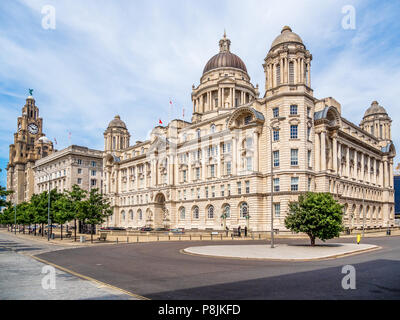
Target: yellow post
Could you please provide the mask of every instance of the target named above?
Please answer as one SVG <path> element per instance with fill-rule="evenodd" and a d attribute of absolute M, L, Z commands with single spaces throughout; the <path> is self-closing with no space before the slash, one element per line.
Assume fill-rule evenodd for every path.
<path fill-rule="evenodd" d="M 359 233 L 357 236 L 357 244 L 360 244 L 361 240 L 361 236 Z"/>

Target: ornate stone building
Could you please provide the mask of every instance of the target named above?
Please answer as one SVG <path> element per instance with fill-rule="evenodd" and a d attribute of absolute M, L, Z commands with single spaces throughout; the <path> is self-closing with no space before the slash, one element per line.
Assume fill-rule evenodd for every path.
<path fill-rule="evenodd" d="M 73 145 L 56 152 L 48 156 L 36 161 L 33 167 L 35 186 L 34 194 L 39 194 L 50 189 L 55 189 L 59 192 L 68 191 L 72 190 L 73 185 L 77 185 L 81 188 L 88 191 L 92 189 L 102 189 L 103 151 L 95 150 L 80 146 Z"/>
<path fill-rule="evenodd" d="M 107 225 L 136 228 L 144 226 L 161 227 L 181 227 L 187 229 L 221 229 L 247 225 L 253 231 L 270 231 L 271 214 L 274 213 L 274 227 L 283 230 L 289 201 L 297 201 L 299 194 L 309 191 L 329 192 L 344 205 L 344 224 L 351 228 L 361 228 L 363 224 L 370 227 L 385 227 L 394 223 L 393 162 L 396 153 L 391 138 L 391 120 L 385 110 L 375 101 L 367 111 L 359 127 L 341 116 L 341 105 L 333 98 L 318 99 L 314 97 L 311 82 L 311 62 L 313 58 L 300 37 L 285 26 L 280 35 L 274 40 L 263 64 L 265 75 L 265 94 L 260 98 L 258 87 L 252 85 L 244 62 L 230 51 L 231 42 L 225 35 L 219 42 L 220 52 L 209 60 L 205 67 L 198 86 L 192 90 L 193 112 L 192 122 L 173 120 L 166 126 L 154 127 L 149 140 L 129 145 L 130 135 L 124 122 L 118 116 L 112 121 L 105 133 L 104 174 L 104 191 L 110 198 L 114 207 L 114 214 Z M 273 204 L 271 208 L 271 186 L 273 190 Z"/>
<path fill-rule="evenodd" d="M 14 135 L 14 144 L 11 144 L 9 150 L 9 162 L 7 166 L 7 190 L 12 190 L 15 192 L 9 198 L 15 205 L 24 201 L 29 201 L 35 189 L 33 168 L 35 161 L 53 153 L 53 144 L 45 135 L 42 131 L 43 125 L 43 119 L 39 117 L 39 108 L 36 106 L 34 97 L 30 96 L 26 99 L 26 103 L 22 110 L 22 116 L 17 119 L 17 131 Z"/>

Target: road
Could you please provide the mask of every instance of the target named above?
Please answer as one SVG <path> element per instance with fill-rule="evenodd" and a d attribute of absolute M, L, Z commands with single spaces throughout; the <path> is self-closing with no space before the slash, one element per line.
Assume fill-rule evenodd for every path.
<path fill-rule="evenodd" d="M 132 297 L 119 291 L 108 287 L 101 284 L 82 279 L 78 277 L 62 271 L 55 269 L 55 287 L 46 286 L 51 281 L 44 281 L 45 286 L 41 286 L 43 278 L 50 275 L 49 269 L 43 269 L 46 265 L 32 258 L 30 255 L 48 252 L 54 252 L 58 250 L 65 250 L 67 247 L 49 244 L 44 242 L 24 239 L 19 238 L 8 232 L 0 231 L 0 300 L 122 300 L 133 299 Z"/>
<path fill-rule="evenodd" d="M 282 262 L 241 260 L 194 256 L 183 254 L 179 250 L 192 246 L 217 244 L 214 242 L 193 242 L 147 243 L 88 247 L 76 249 L 43 253 L 37 256 L 41 258 L 79 273 L 94 278 L 136 294 L 152 299 L 184 300 L 189 299 L 197 300 L 268 299 L 304 299 L 308 300 L 331 299 L 400 299 L 400 237 L 365 238 L 365 243 L 380 245 L 381 250 L 331 260 L 308 262 Z M 344 290 L 341 285 L 344 275 L 341 268 L 346 265 L 353 265 L 356 270 L 356 290 Z M 301 244 L 307 240 L 295 240 L 279 239 L 278 243 Z M 337 239 L 329 242 L 354 242 L 354 239 Z M 226 242 L 226 244 L 238 244 L 238 242 Z M 261 242 L 250 242 L 256 244 Z"/>

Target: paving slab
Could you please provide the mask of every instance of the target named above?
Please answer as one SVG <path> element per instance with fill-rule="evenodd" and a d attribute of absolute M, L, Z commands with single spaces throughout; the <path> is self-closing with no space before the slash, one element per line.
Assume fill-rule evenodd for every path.
<path fill-rule="evenodd" d="M 342 257 L 342 256 L 362 253 L 367 251 L 379 249 L 379 247 L 375 245 L 364 244 L 334 243 L 327 244 L 319 244 L 314 247 L 307 245 L 295 245 L 277 244 L 274 249 L 267 245 L 227 245 L 207 246 L 189 247 L 183 250 L 184 253 L 225 258 L 251 259 L 274 260 L 285 260 L 302 261 L 326 259 Z"/>

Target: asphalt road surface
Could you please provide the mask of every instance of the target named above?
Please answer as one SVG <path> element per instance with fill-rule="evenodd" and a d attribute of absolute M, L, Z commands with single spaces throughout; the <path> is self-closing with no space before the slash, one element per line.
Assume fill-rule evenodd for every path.
<path fill-rule="evenodd" d="M 194 256 L 183 254 L 179 251 L 187 247 L 220 244 L 215 242 L 192 242 L 148 243 L 100 246 L 49 252 L 37 256 L 41 258 L 79 273 L 151 299 L 183 300 L 246 299 L 258 300 L 263 299 L 304 299 L 308 300 L 331 299 L 400 299 L 400 237 L 365 238 L 365 243 L 381 246 L 381 250 L 331 260 L 307 262 L 281 262 L 240 260 Z M 344 265 L 353 265 L 356 270 L 356 290 L 346 290 L 342 289 L 342 280 L 346 275 L 341 273 Z M 279 239 L 279 243 L 305 243 L 307 240 L 295 240 Z M 354 239 L 341 239 L 329 242 L 354 242 Z M 236 242 L 223 242 L 227 244 L 244 244 Z M 251 244 L 258 244 L 263 242 L 255 241 Z"/>

